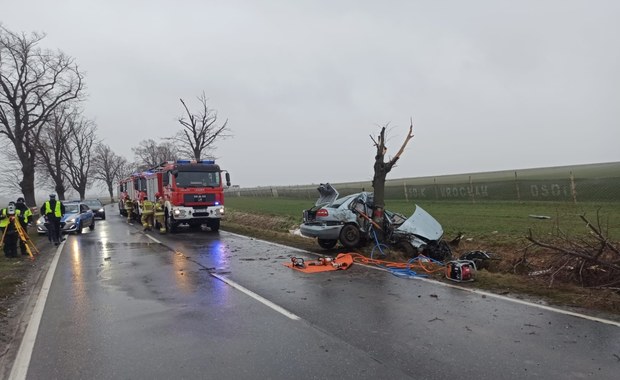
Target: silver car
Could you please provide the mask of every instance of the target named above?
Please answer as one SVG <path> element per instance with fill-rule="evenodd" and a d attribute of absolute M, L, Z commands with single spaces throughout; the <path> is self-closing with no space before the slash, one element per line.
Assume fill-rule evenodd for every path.
<path fill-rule="evenodd" d="M 317 238 L 317 242 L 322 248 L 329 249 L 333 248 L 339 240 L 345 248 L 353 248 L 370 240 L 374 240 L 372 215 L 373 205 L 373 192 L 361 192 L 338 198 L 339 194 L 330 184 L 321 184 L 318 189 L 320 196 L 313 208 L 303 211 L 303 222 L 300 227 L 301 234 L 308 237 Z M 385 226 L 381 227 L 384 231 L 385 240 L 405 250 L 408 255 L 413 256 L 426 250 L 434 251 L 424 253 L 440 260 L 451 255 L 449 248 L 442 240 L 443 230 L 440 224 L 428 213 L 417 205 L 413 215 L 408 218 L 401 214 L 384 210 Z"/>

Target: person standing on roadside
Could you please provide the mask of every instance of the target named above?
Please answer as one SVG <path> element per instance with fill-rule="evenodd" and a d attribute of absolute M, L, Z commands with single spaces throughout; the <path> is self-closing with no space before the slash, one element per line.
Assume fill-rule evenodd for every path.
<path fill-rule="evenodd" d="M 50 199 L 44 203 L 40 210 L 41 214 L 45 216 L 48 223 L 48 237 L 55 245 L 59 245 L 61 241 L 61 219 L 65 212 L 65 208 L 61 201 L 56 200 L 56 194 L 50 194 L 49 197 Z"/>
<path fill-rule="evenodd" d="M 20 216 L 18 219 L 23 229 L 27 233 L 28 227 L 31 221 L 32 216 L 32 212 L 29 207 L 25 204 L 25 200 L 22 196 L 16 200 L 16 209 L 20 211 Z M 20 249 L 22 255 L 29 255 L 26 246 L 26 242 L 20 239 L 19 241 Z"/>
<path fill-rule="evenodd" d="M 2 230 L 2 241 L 4 253 L 7 258 L 17 258 L 17 246 L 18 234 L 14 223 L 19 223 L 20 211 L 16 209 L 15 203 L 11 201 L 8 206 L 0 211 L 0 227 Z"/>

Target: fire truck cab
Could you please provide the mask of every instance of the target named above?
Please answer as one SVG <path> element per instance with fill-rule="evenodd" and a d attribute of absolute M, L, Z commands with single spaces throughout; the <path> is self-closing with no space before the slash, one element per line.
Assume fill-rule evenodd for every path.
<path fill-rule="evenodd" d="M 155 193 L 160 191 L 165 201 L 165 224 L 168 232 L 175 232 L 179 225 L 186 224 L 192 227 L 199 227 L 205 223 L 213 231 L 219 231 L 220 221 L 224 214 L 224 186 L 230 186 L 230 174 L 222 169 L 212 160 L 178 160 L 171 162 L 167 162 L 161 165 L 149 174 L 146 181 L 147 195 L 150 200 L 155 200 Z M 225 173 L 225 184 L 221 173 Z"/>

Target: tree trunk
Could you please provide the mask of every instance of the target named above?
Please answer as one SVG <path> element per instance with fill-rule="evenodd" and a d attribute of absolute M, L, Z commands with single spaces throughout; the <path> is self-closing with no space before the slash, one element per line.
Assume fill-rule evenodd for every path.
<path fill-rule="evenodd" d="M 111 204 L 112 203 L 114 203 L 114 199 L 113 188 L 111 185 L 108 185 L 108 189 L 110 197 Z"/>
<path fill-rule="evenodd" d="M 57 184 L 55 187 L 55 190 L 57 194 L 59 200 L 64 201 L 65 199 L 65 189 L 64 185 L 60 184 L 61 185 Z"/>
<path fill-rule="evenodd" d="M 35 171 L 34 158 L 30 158 L 21 161 L 22 165 L 22 171 L 23 177 L 19 184 L 23 195 L 27 205 L 32 207 L 37 206 L 35 196 Z"/>

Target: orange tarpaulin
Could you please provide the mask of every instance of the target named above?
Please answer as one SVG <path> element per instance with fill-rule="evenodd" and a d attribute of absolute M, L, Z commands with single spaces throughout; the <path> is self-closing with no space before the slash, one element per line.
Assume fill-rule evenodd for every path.
<path fill-rule="evenodd" d="M 306 273 L 313 273 L 348 269 L 353 263 L 353 258 L 351 254 L 342 253 L 337 255 L 337 257 L 333 259 L 329 258 L 320 258 L 316 260 L 304 260 L 293 257 L 289 263 L 284 263 L 285 266 Z"/>

